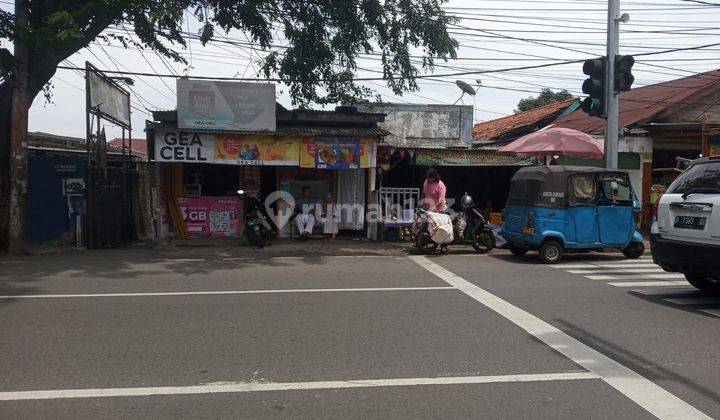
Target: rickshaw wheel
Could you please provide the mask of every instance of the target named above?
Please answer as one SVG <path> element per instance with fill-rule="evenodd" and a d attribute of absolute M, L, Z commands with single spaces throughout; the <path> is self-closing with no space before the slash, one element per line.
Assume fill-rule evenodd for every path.
<path fill-rule="evenodd" d="M 562 259 L 563 251 L 563 247 L 558 241 L 554 240 L 546 240 L 542 245 L 539 250 L 539 254 L 545 264 L 553 264 L 558 262 Z"/>
<path fill-rule="evenodd" d="M 645 248 L 644 243 L 640 242 L 631 242 L 627 247 L 621 250 L 622 254 L 627 258 L 636 259 L 640 257 L 644 254 Z"/>

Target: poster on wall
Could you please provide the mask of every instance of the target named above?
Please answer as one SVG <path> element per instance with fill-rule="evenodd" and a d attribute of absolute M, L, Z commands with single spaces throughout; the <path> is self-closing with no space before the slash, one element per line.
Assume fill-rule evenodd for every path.
<path fill-rule="evenodd" d="M 178 128 L 202 129 L 224 131 L 263 130 L 276 131 L 276 97 L 274 84 L 264 83 L 232 82 L 177 79 L 177 102 Z"/>
<path fill-rule="evenodd" d="M 334 139 L 324 138 L 318 138 L 315 145 L 316 151 L 315 157 L 316 159 L 316 167 L 319 169 L 355 169 L 359 168 L 361 151 L 359 139 L 347 138 Z"/>
<path fill-rule="evenodd" d="M 180 207 L 184 223 L 190 236 L 231 237 L 238 236 L 240 211 L 240 200 L 235 198 L 219 198 L 207 197 L 205 198 L 178 198 L 178 203 Z"/>

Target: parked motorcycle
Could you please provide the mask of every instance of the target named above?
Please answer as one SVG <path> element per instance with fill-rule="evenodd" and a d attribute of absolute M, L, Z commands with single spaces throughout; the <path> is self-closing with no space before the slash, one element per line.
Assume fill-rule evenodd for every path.
<path fill-rule="evenodd" d="M 241 189 L 236 192 L 244 202 L 244 211 L 245 215 L 244 226 L 244 236 L 249 243 L 263 249 L 264 245 L 269 245 L 270 241 L 274 239 L 275 235 L 274 230 L 263 213 L 262 210 L 262 203 L 255 197 L 249 196 L 245 196 L 245 191 Z"/>
<path fill-rule="evenodd" d="M 441 253 L 448 253 L 447 245 L 472 245 L 477 253 L 484 254 L 495 248 L 495 240 L 493 232 L 488 228 L 487 223 L 481 212 L 475 206 L 472 197 L 465 193 L 460 201 L 461 209 L 452 220 L 453 235 L 450 243 L 440 244 L 433 239 L 433 232 L 431 232 L 431 224 L 426 210 L 419 207 L 416 211 L 417 218 L 413 227 L 413 238 L 416 246 L 421 253 L 430 254 L 436 252 L 439 246 Z"/>

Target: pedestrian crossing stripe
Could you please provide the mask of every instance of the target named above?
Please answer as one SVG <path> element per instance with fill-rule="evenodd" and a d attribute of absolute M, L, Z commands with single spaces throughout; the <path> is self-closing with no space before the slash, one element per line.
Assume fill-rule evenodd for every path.
<path fill-rule="evenodd" d="M 585 269 L 581 270 L 566 270 L 570 273 L 575 274 L 590 274 L 603 272 L 616 273 L 620 272 L 635 273 L 664 273 L 665 271 L 661 268 L 656 266 L 656 268 L 635 268 L 621 269 L 617 268 L 613 269 L 602 269 L 602 267 L 596 267 L 599 269 L 593 269 L 589 270 Z"/>
<path fill-rule="evenodd" d="M 680 273 L 673 273 L 651 274 L 629 274 L 618 273 L 611 275 L 590 275 L 584 276 L 592 280 L 632 280 L 651 279 L 655 280 L 668 279 L 685 279 L 684 275 Z M 687 286 L 687 281 L 683 283 Z"/>
<path fill-rule="evenodd" d="M 640 282 L 612 282 L 607 284 L 617 287 L 647 287 L 651 286 L 664 287 L 684 286 L 687 285 L 687 281 L 644 281 Z"/>

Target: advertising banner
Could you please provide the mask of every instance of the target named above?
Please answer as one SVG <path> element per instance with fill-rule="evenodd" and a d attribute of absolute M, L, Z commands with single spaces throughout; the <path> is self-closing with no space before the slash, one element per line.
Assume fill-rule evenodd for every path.
<path fill-rule="evenodd" d="M 176 162 L 188 162 L 213 163 L 215 160 L 215 135 L 200 133 L 189 133 L 185 131 L 168 129 L 170 130 L 156 130 L 154 144 L 155 154 L 155 161 Z"/>
<path fill-rule="evenodd" d="M 205 197 L 207 198 L 178 198 L 178 202 L 187 231 L 190 236 L 235 237 L 239 235 L 240 199 L 233 198 Z"/>
<path fill-rule="evenodd" d="M 96 110 L 102 115 L 126 127 L 130 126 L 130 98 L 129 93 L 121 89 L 92 69 L 88 69 L 87 73 L 89 89 L 90 108 Z"/>
<path fill-rule="evenodd" d="M 361 151 L 359 139 L 347 138 L 332 139 L 328 138 L 320 138 L 316 140 L 316 167 L 319 169 L 355 169 L 359 168 L 360 156 Z"/>
<path fill-rule="evenodd" d="M 266 83 L 230 82 L 177 79 L 177 101 L 178 127 L 182 128 L 214 130 L 223 131 L 262 130 L 275 131 L 276 127 L 276 106 L 275 85 Z"/>
<path fill-rule="evenodd" d="M 298 142 L 294 140 L 284 139 L 277 139 L 272 136 L 251 135 L 247 136 L 237 135 L 223 135 L 217 137 L 215 143 L 215 163 L 220 163 L 244 165 L 265 165 L 288 166 L 295 166 L 299 165 L 298 156 Z"/>

